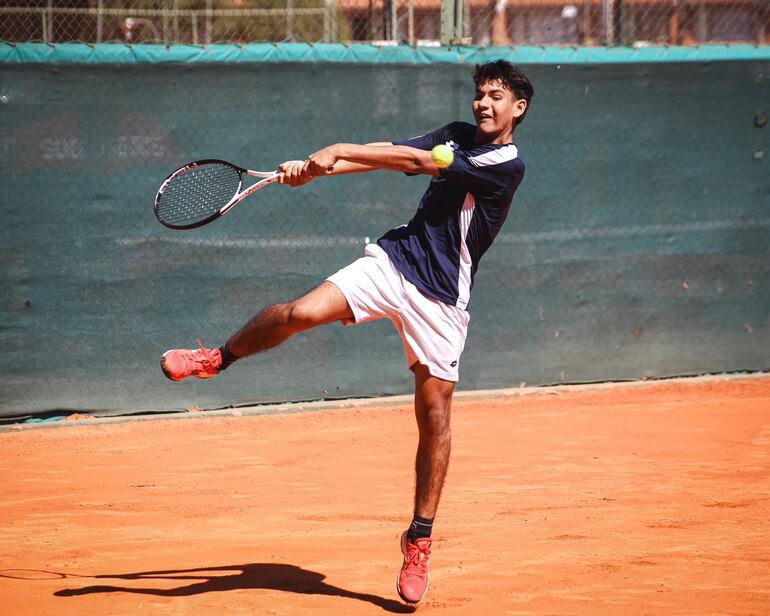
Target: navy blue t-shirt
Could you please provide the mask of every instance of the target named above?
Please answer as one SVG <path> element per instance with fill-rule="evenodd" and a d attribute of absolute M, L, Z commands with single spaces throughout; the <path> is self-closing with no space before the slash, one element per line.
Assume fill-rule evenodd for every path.
<path fill-rule="evenodd" d="M 507 216 L 513 196 L 523 177 L 525 168 L 515 145 L 474 145 L 476 125 L 460 122 L 455 122 L 422 136 L 393 143 L 428 150 L 444 142 L 454 150 L 454 162 L 432 179 L 412 220 L 407 224 L 390 230 L 377 241 L 378 245 L 383 248 L 396 268 L 424 294 L 439 301 L 466 309 L 478 263 L 497 235 Z"/>

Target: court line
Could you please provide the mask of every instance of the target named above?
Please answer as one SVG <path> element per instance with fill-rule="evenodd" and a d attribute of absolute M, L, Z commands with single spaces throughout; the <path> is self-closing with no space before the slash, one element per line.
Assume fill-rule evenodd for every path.
<path fill-rule="evenodd" d="M 686 234 L 730 230 L 750 230 L 770 227 L 770 218 L 757 219 L 709 221 L 674 224 L 636 225 L 617 227 L 609 227 L 585 228 L 514 234 L 502 234 L 497 238 L 497 242 L 516 243 L 559 242 L 581 240 L 645 237 L 649 236 Z M 130 238 L 117 238 L 116 243 L 122 246 L 135 246 L 152 243 L 186 245 L 200 247 L 260 249 L 293 248 L 328 248 L 348 246 L 364 245 L 369 238 L 358 236 L 341 236 L 335 237 L 313 236 L 292 236 L 272 238 L 263 238 L 201 237 L 173 235 Z"/>

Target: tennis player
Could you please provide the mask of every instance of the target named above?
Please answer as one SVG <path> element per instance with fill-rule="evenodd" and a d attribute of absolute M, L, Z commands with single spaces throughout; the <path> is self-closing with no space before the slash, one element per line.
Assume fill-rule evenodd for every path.
<path fill-rule="evenodd" d="M 391 320 L 401 336 L 408 366 L 415 374 L 415 412 L 420 437 L 416 455 L 416 481 L 413 521 L 401 537 L 403 561 L 397 582 L 397 592 L 406 603 L 418 603 L 427 591 L 432 528 L 451 455 L 450 406 L 470 318 L 467 309 L 479 261 L 491 245 L 505 220 L 515 192 L 524 175 L 524 165 L 513 142 L 514 128 L 524 120 L 534 89 L 520 69 L 506 61 L 500 60 L 474 67 L 475 96 L 472 105 L 475 125 L 456 121 L 427 134 L 402 141 L 362 145 L 339 143 L 326 147 L 302 161 L 288 161 L 280 166 L 282 184 L 297 187 L 319 177 L 382 170 L 433 176 L 412 220 L 387 232 L 378 241 L 365 247 L 364 256 L 336 273 L 307 294 L 287 303 L 272 305 L 261 311 L 219 348 L 176 349 L 166 352 L 161 359 L 162 370 L 169 379 L 212 378 L 237 360 L 278 345 L 294 334 L 337 321 L 352 325 L 383 318 Z M 438 144 L 450 145 L 454 154 L 451 164 L 440 169 L 432 160 L 431 149 Z"/>

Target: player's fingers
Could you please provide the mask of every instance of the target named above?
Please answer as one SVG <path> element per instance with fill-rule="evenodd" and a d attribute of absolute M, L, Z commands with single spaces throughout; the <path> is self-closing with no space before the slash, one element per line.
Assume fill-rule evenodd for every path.
<path fill-rule="evenodd" d="M 305 184 L 310 181 L 314 177 L 309 173 L 304 171 L 304 167 L 299 167 L 299 166 L 295 168 L 291 178 L 292 180 L 292 186 L 300 186 Z"/>
<path fill-rule="evenodd" d="M 300 186 L 305 182 L 298 176 L 293 176 L 291 180 L 291 185 L 292 187 L 296 187 Z"/>
<path fill-rule="evenodd" d="M 280 165 L 278 170 L 282 172 L 282 180 L 279 180 L 280 182 L 292 186 L 297 186 L 297 181 L 301 174 L 302 167 L 304 163 L 303 161 L 291 160 L 293 161 L 287 161 Z"/>

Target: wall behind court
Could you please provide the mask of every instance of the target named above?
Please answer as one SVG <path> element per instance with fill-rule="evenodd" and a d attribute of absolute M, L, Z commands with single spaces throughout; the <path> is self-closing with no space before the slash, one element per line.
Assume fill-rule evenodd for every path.
<path fill-rule="evenodd" d="M 197 158 L 222 158 L 252 168 L 270 168 L 336 141 L 362 142 L 410 137 L 457 119 L 471 121 L 472 66 L 461 63 L 383 64 L 355 63 L 8 63 L 0 64 L 0 176 L 3 222 L 0 228 L 0 370 L 0 416 L 63 409 L 113 412 L 411 392 L 412 382 L 395 329 L 384 321 L 351 328 L 335 325 L 292 339 L 281 349 L 244 361 L 213 381 L 170 383 L 157 367 L 161 352 L 174 346 L 216 345 L 264 305 L 298 296 L 362 254 L 365 242 L 410 219 L 428 179 L 384 172 L 319 180 L 297 190 L 273 185 L 210 226 L 189 232 L 171 232 L 155 222 L 151 207 L 156 187 L 173 168 Z M 481 264 L 471 305 L 470 339 L 461 363 L 461 390 L 770 369 L 770 128 L 763 124 L 770 110 L 770 60 L 742 61 L 542 64 L 522 62 L 537 91 L 530 113 L 515 137 L 528 171 L 500 237 Z"/>

